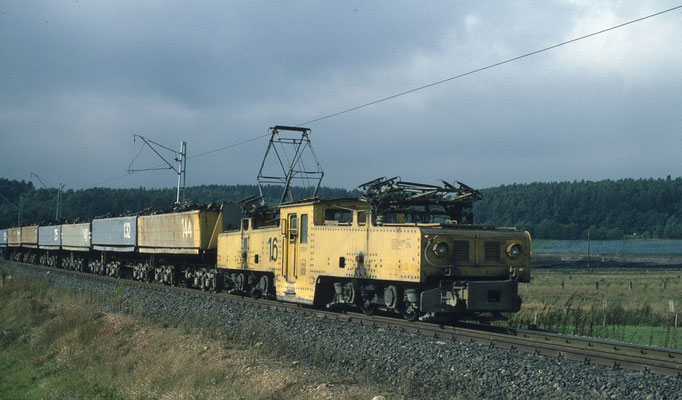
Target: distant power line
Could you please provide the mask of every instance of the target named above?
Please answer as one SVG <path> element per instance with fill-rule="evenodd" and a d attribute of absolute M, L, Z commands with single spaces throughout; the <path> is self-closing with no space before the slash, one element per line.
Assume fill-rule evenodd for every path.
<path fill-rule="evenodd" d="M 102 184 L 110 182 L 130 175 L 133 173 L 126 173 L 122 175 L 121 175 L 98 182 L 87 187 L 85 188 L 91 188 L 102 185 Z"/>
<path fill-rule="evenodd" d="M 190 159 L 197 158 L 205 155 L 220 151 L 238 146 L 259 139 L 269 136 L 270 136 L 270 132 L 266 134 L 255 137 L 239 142 L 229 145 L 211 150 L 201 153 L 187 158 Z"/>
<path fill-rule="evenodd" d="M 562 42 L 501 61 L 482 67 L 449 77 L 430 83 L 356 106 L 316 118 L 296 125 L 299 127 L 335 117 L 400 97 L 474 74 L 542 53 L 576 42 L 599 35 L 639 22 L 659 16 L 673 11 L 682 8 L 682 4 L 674 7 L 638 18 L 607 28 Z M 231 148 L 269 136 L 269 133 L 210 150 L 187 158 L 193 159 Z M 126 174 L 108 179 L 90 186 L 92 187 L 130 175 L 131 174 Z"/>

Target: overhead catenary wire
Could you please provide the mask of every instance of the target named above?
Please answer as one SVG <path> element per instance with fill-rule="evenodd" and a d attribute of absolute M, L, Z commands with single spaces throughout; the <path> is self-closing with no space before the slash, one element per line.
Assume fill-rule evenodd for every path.
<path fill-rule="evenodd" d="M 682 4 L 674 7 L 631 20 L 597 31 L 539 49 L 478 68 L 410 89 L 339 111 L 309 120 L 296 125 L 298 127 L 311 124 L 355 111 L 429 88 L 440 85 L 468 76 L 491 69 L 542 53 L 570 44 L 603 34 L 623 27 L 656 17 L 682 8 Z M 203 152 L 186 159 L 193 159 L 224 150 L 232 148 L 269 136 L 269 133 Z M 90 186 L 92 187 L 118 179 L 130 175 L 130 173 L 108 179 Z"/>
<path fill-rule="evenodd" d="M 682 8 L 682 4 L 669 9 L 651 14 L 595 32 L 549 46 L 498 62 L 434 82 L 401 92 L 376 100 L 330 114 L 301 123 L 297 126 L 307 125 L 354 111 L 396 98 L 419 91 L 455 80 L 464 77 L 529 57 L 566 45 L 592 37 L 629 25 L 645 20 Z"/>
<path fill-rule="evenodd" d="M 314 123 L 331 118 L 390 100 L 442 84 L 474 74 L 510 63 L 545 52 L 592 37 L 596 36 L 639 22 L 659 16 L 682 8 L 682 4 L 674 7 L 644 16 L 591 33 L 558 43 L 514 57 L 472 70 L 404 91 L 340 111 L 326 115 L 295 125 L 298 127 Z M 188 159 L 195 158 L 237 146 L 255 140 L 268 136 L 270 134 L 265 134 L 237 143 L 208 151 L 188 158 Z"/>
<path fill-rule="evenodd" d="M 90 185 L 86 187 L 86 189 L 91 188 L 93 188 L 101 185 L 115 180 L 120 179 L 127 176 L 132 175 L 132 173 L 128 173 L 127 171 L 127 173 L 114 177 L 95 183 Z"/>

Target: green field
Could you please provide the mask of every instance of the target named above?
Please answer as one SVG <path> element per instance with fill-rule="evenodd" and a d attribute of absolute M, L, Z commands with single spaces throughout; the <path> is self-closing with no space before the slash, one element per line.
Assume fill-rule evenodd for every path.
<path fill-rule="evenodd" d="M 682 254 L 682 240 L 633 239 L 629 240 L 594 240 L 590 241 L 590 254 L 596 254 L 613 255 L 617 254 L 630 255 L 677 255 Z M 588 250 L 588 244 L 586 240 L 552 240 L 534 239 L 532 242 L 532 251 L 536 254 L 587 254 Z"/>
<path fill-rule="evenodd" d="M 524 302 L 521 312 L 512 316 L 509 322 L 511 326 L 524 328 L 535 324 L 538 328 L 565 333 L 611 339 L 648 345 L 682 349 L 682 268 L 632 269 L 604 268 L 591 270 L 568 268 L 537 269 L 532 272 L 532 283 L 520 286 L 519 291 Z"/>

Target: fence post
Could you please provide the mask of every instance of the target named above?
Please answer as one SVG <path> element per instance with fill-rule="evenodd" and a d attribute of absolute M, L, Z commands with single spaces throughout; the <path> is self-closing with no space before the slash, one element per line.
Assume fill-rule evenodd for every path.
<path fill-rule="evenodd" d="M 599 281 L 596 281 L 595 284 L 596 290 L 599 290 Z"/>
<path fill-rule="evenodd" d="M 632 291 L 632 287 L 633 287 L 632 281 L 630 281 L 629 284 L 629 290 Z"/>
<path fill-rule="evenodd" d="M 561 281 L 561 285 L 563 291 L 564 288 L 564 281 Z"/>

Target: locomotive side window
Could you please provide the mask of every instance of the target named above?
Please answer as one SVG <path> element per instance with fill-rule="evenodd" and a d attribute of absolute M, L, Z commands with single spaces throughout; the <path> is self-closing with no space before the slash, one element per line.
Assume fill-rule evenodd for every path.
<path fill-rule="evenodd" d="M 301 217 L 300 238 L 300 243 L 302 244 L 306 244 L 307 242 L 308 230 L 308 215 L 306 214 L 302 214 Z"/>
<path fill-rule="evenodd" d="M 339 209 L 329 208 L 325 210 L 325 221 L 336 221 L 339 223 L 351 224 L 352 220 L 352 214 L 350 210 L 345 210 Z"/>
<path fill-rule="evenodd" d="M 358 211 L 357 214 L 357 221 L 359 226 L 365 226 L 366 224 L 367 216 L 367 212 L 365 211 Z"/>

